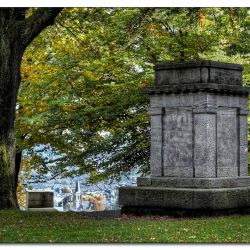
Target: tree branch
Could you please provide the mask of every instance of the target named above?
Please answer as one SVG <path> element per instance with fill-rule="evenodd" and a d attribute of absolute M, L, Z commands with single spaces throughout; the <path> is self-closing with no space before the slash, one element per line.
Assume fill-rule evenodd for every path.
<path fill-rule="evenodd" d="M 24 25 L 21 31 L 21 41 L 24 48 L 26 48 L 39 33 L 48 26 L 53 24 L 56 17 L 60 12 L 63 8 L 38 8 L 32 15 L 23 21 Z"/>

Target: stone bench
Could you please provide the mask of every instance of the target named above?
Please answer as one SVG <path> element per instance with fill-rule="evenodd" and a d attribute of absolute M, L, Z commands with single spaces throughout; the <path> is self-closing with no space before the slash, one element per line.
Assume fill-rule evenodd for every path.
<path fill-rule="evenodd" d="M 54 192 L 52 191 L 28 191 L 26 194 L 26 210 L 33 211 L 55 211 L 54 206 Z"/>

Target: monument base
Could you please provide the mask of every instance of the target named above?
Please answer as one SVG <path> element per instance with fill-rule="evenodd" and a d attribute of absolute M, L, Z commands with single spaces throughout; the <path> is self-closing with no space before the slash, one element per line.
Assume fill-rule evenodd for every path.
<path fill-rule="evenodd" d="M 211 188 L 225 188 L 246 187 L 250 187 L 250 176 L 244 176 L 242 177 L 234 177 L 200 178 L 193 178 L 159 177 L 141 177 L 137 178 L 137 184 L 139 187 L 142 186 L 163 187 L 180 188 L 200 188 L 204 189 Z"/>
<path fill-rule="evenodd" d="M 208 211 L 246 208 L 250 208 L 250 177 L 238 178 L 177 178 L 155 177 L 148 178 L 138 178 L 138 187 L 121 187 L 119 190 L 119 203 L 123 211 L 126 211 L 126 208 L 133 208 L 137 209 L 144 208 L 168 209 L 201 210 L 208 210 Z"/>
<path fill-rule="evenodd" d="M 131 215 L 142 216 L 162 216 L 183 217 L 195 217 L 214 216 L 218 216 L 237 215 L 249 215 L 250 213 L 250 207 L 246 207 L 230 209 L 209 210 L 203 209 L 176 209 L 157 207 L 145 207 L 126 206 L 121 209 L 121 214 Z"/>

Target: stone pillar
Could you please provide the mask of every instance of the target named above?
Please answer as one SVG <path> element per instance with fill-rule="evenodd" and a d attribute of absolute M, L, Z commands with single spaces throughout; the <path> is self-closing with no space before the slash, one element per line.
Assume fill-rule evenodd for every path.
<path fill-rule="evenodd" d="M 163 139 L 162 130 L 162 122 L 163 108 L 156 107 L 152 107 L 149 112 L 151 119 L 151 138 L 150 159 L 150 166 L 151 176 L 162 176 L 163 169 L 162 168 L 162 137 Z"/>
<path fill-rule="evenodd" d="M 165 209 L 173 208 L 178 209 L 204 209 L 212 210 L 238 208 L 250 206 L 250 179 L 248 175 L 247 152 L 247 123 L 249 87 L 242 86 L 242 66 L 234 64 L 207 61 L 185 62 L 155 65 L 155 85 L 147 89 L 150 99 L 151 137 L 150 176 L 137 179 L 138 187 L 120 187 L 120 204 L 122 208 L 129 207 L 159 207 Z"/>
<path fill-rule="evenodd" d="M 245 107 L 248 107 L 248 99 L 244 97 L 239 97 L 239 105 L 240 107 L 238 111 L 239 113 L 238 123 L 239 129 L 239 176 L 247 176 L 248 174 L 248 132 L 247 123 L 248 109 Z"/>
<path fill-rule="evenodd" d="M 238 177 L 238 167 L 239 169 L 238 160 L 239 157 L 238 152 L 238 146 L 239 148 L 238 140 L 239 132 L 238 125 L 237 108 L 219 107 L 217 113 L 217 159 L 217 177 Z"/>
<path fill-rule="evenodd" d="M 217 172 L 216 167 L 217 169 L 216 145 L 217 145 L 216 138 L 216 129 L 217 131 L 216 124 L 217 119 L 216 116 L 216 112 L 217 110 L 215 106 L 211 106 L 207 104 L 204 106 L 199 106 L 193 110 L 194 114 L 194 177 L 217 177 Z"/>

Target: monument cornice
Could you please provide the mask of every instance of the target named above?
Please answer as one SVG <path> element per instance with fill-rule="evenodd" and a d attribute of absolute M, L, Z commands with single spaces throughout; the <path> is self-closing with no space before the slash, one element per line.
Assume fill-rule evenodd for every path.
<path fill-rule="evenodd" d="M 189 84 L 165 84 L 156 86 L 146 87 L 144 91 L 150 95 L 155 94 L 167 93 L 165 94 L 178 93 L 187 93 L 191 92 L 192 93 L 203 92 L 224 94 L 237 95 L 249 95 L 250 91 L 250 86 L 232 85 L 221 84 L 211 83 L 193 83 Z"/>
<path fill-rule="evenodd" d="M 187 61 L 164 63 L 165 62 L 159 63 L 157 63 L 154 67 L 155 70 L 175 69 L 193 68 L 208 67 L 218 68 L 236 70 L 242 71 L 244 68 L 242 65 L 229 63 L 213 61 L 205 60 L 203 61 Z"/>

